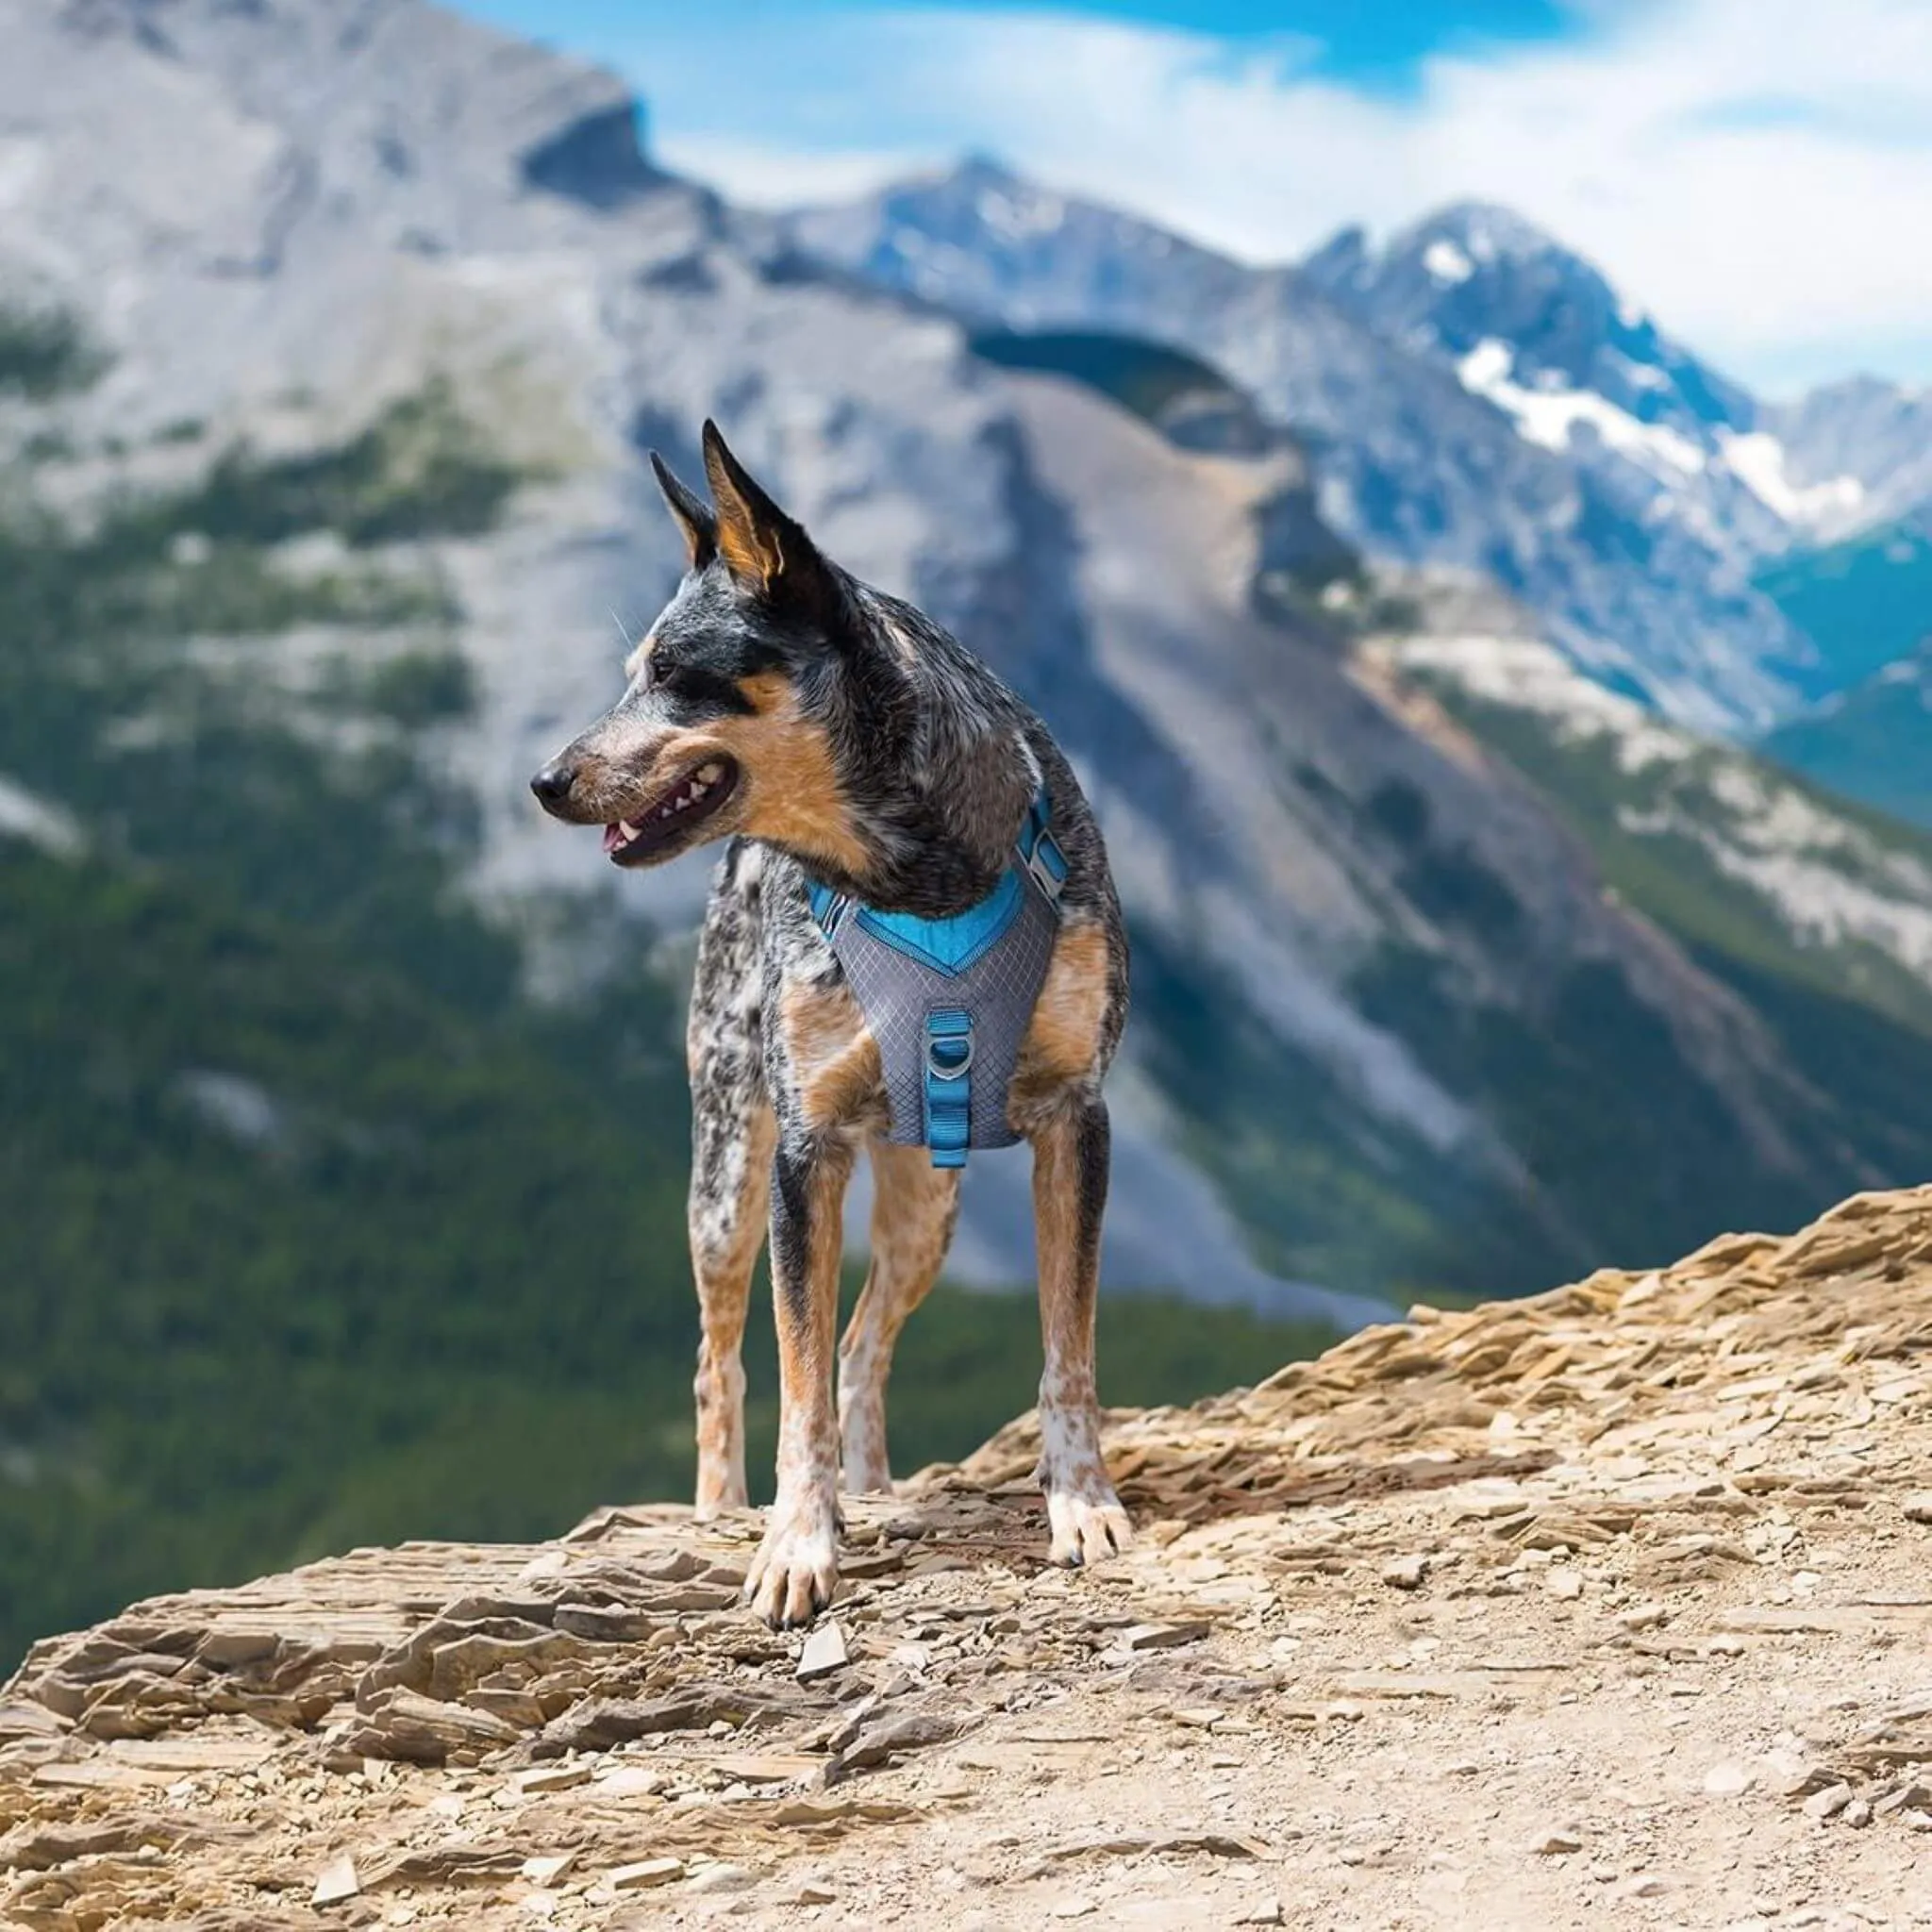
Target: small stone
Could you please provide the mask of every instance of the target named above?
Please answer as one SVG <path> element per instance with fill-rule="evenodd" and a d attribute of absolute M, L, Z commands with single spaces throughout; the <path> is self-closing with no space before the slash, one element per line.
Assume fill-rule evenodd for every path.
<path fill-rule="evenodd" d="M 1841 1816 L 1843 1824 L 1856 1828 L 1870 1825 L 1873 1818 L 1872 1805 L 1862 1797 L 1853 1798 L 1844 1807 Z"/>
<path fill-rule="evenodd" d="M 837 1622 L 828 1620 L 816 1626 L 808 1635 L 803 1646 L 795 1671 L 796 1677 L 801 1681 L 813 1681 L 829 1675 L 845 1667 L 849 1660 L 849 1653 L 842 1629 Z"/>
<path fill-rule="evenodd" d="M 704 1866 L 694 1874 L 687 1890 L 693 1893 L 726 1893 L 745 1890 L 757 1883 L 757 1874 L 745 1866 L 727 1862 L 720 1862 Z"/>
<path fill-rule="evenodd" d="M 1903 1500 L 1903 1513 L 1907 1521 L 1917 1524 L 1932 1525 L 1932 1490 L 1909 1494 Z"/>
<path fill-rule="evenodd" d="M 1277 1926 L 1285 1924 L 1283 1909 L 1278 1902 L 1265 1901 L 1249 1908 L 1232 1922 L 1237 1926 Z"/>
<path fill-rule="evenodd" d="M 1932 1832 L 1932 1810 L 1914 1808 L 1901 1811 L 1898 1815 L 1901 1823 L 1906 1828 L 1918 1832 Z"/>
<path fill-rule="evenodd" d="M 1405 1591 L 1418 1590 L 1428 1573 L 1429 1557 L 1424 1554 L 1410 1554 L 1396 1557 L 1386 1563 L 1380 1573 L 1381 1581 L 1389 1587 Z"/>
<path fill-rule="evenodd" d="M 574 1851 L 563 1854 L 529 1857 L 525 1859 L 520 1869 L 521 1875 L 540 1886 L 550 1886 L 567 1874 L 576 1861 L 577 1854 Z"/>
<path fill-rule="evenodd" d="M 312 1906 L 331 1905 L 355 1897 L 360 1893 L 361 1883 L 352 1857 L 346 1854 L 338 1857 L 325 1866 L 316 1879 L 310 1901 Z"/>
<path fill-rule="evenodd" d="M 1668 1882 L 1654 1874 L 1643 1874 L 1632 1878 L 1619 1889 L 1622 1895 L 1636 1898 L 1650 1898 L 1661 1896 L 1669 1890 Z"/>
<path fill-rule="evenodd" d="M 1549 1833 L 1535 1842 L 1532 1848 L 1537 1856 L 1557 1856 L 1575 1853 L 1582 1849 L 1582 1839 L 1573 1831 L 1559 1830 Z"/>
<path fill-rule="evenodd" d="M 1584 1590 L 1584 1580 L 1581 1574 L 1573 1569 L 1559 1567 L 1551 1569 L 1545 1575 L 1545 1587 L 1550 1594 L 1561 1600 L 1574 1601 L 1581 1597 Z"/>
<path fill-rule="evenodd" d="M 685 1870 L 684 1860 L 674 1857 L 657 1857 L 617 1867 L 605 1874 L 606 1881 L 611 1890 L 621 1891 L 650 1889 L 667 1884 L 681 1876 Z"/>
<path fill-rule="evenodd" d="M 1817 1791 L 1804 1801 L 1803 1808 L 1807 1815 L 1821 1821 L 1828 1820 L 1845 1808 L 1853 1799 L 1853 1792 L 1849 1785 L 1839 1782 Z"/>
<path fill-rule="evenodd" d="M 808 1881 L 800 1884 L 791 1894 L 791 1902 L 801 1905 L 825 1905 L 835 1903 L 839 1895 L 830 1886 L 821 1881 Z"/>
<path fill-rule="evenodd" d="M 575 1762 L 557 1762 L 541 1765 L 522 1773 L 515 1781 L 515 1789 L 523 1794 L 531 1795 L 568 1790 L 589 1782 L 591 1776 L 591 1766 L 580 1760 Z"/>
<path fill-rule="evenodd" d="M 613 1798 L 657 1794 L 669 1781 L 666 1772 L 641 1765 L 622 1765 L 596 1782 L 598 1798 Z"/>
<path fill-rule="evenodd" d="M 1129 1651 L 1146 1651 L 1172 1648 L 1193 1642 L 1207 1637 L 1209 1627 L 1206 1622 L 1180 1623 L 1148 1623 L 1131 1626 L 1123 1633 L 1121 1641 Z"/>
<path fill-rule="evenodd" d="M 1075 1894 L 1061 1900 L 1050 1907 L 1050 1916 L 1056 1919 L 1071 1920 L 1090 1915 L 1097 1911 L 1097 1902 L 1092 1897 L 1083 1894 Z"/>
<path fill-rule="evenodd" d="M 1740 1764 L 1726 1762 L 1713 1766 L 1705 1775 L 1702 1787 L 1707 1795 L 1718 1797 L 1733 1797 L 1748 1791 L 1755 1781 L 1752 1772 Z"/>
<path fill-rule="evenodd" d="M 1619 1613 L 1616 1622 L 1627 1631 L 1636 1632 L 1657 1626 L 1666 1621 L 1668 1612 L 1664 1606 L 1657 1604 L 1647 1604 L 1633 1607 Z"/>

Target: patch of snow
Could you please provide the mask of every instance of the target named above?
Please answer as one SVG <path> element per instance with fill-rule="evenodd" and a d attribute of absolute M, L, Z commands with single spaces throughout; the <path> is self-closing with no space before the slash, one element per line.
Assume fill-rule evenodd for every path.
<path fill-rule="evenodd" d="M 0 838 L 12 838 L 29 843 L 55 857 L 69 858 L 81 855 L 88 841 L 79 824 L 67 811 L 0 775 Z"/>
<path fill-rule="evenodd" d="M 1740 433 L 1720 428 L 1718 435 L 1723 462 L 1760 501 L 1787 522 L 1803 525 L 1822 521 L 1835 512 L 1855 510 L 1863 499 L 1864 488 L 1857 478 L 1845 475 L 1807 487 L 1792 486 L 1785 473 L 1786 451 L 1778 439 L 1765 431 Z"/>
<path fill-rule="evenodd" d="M 1693 755 L 1698 743 L 1690 734 L 1662 723 L 1634 700 L 1608 690 L 1585 675 L 1554 646 L 1535 638 L 1464 635 L 1410 637 L 1392 646 L 1399 663 L 1445 675 L 1478 699 L 1541 716 L 1554 724 L 1560 742 L 1572 743 L 1606 737 L 1615 740 L 1619 770 L 1631 774 L 1656 764 L 1680 761 Z"/>
<path fill-rule="evenodd" d="M 1464 388 L 1496 405 L 1511 417 L 1524 439 L 1557 452 L 1568 450 L 1574 430 L 1580 423 L 1591 426 L 1607 445 L 1667 483 L 1704 470 L 1706 454 L 1694 441 L 1665 426 L 1643 424 L 1593 391 L 1525 389 L 1512 379 L 1513 357 L 1507 343 L 1487 338 L 1461 358 L 1457 370 Z"/>
<path fill-rule="evenodd" d="M 996 190 L 986 190 L 976 199 L 975 209 L 989 228 L 1012 240 L 1054 232 L 1063 225 L 1065 205 L 1058 196 L 1042 192 L 1021 197 Z"/>
<path fill-rule="evenodd" d="M 1436 280 L 1446 285 L 1456 285 L 1467 280 L 1475 273 L 1474 265 L 1461 248 L 1445 236 L 1432 241 L 1424 252 L 1422 262 L 1424 269 Z"/>
<path fill-rule="evenodd" d="M 1646 319 L 1643 309 L 1626 297 L 1619 296 L 1616 311 L 1619 323 L 1627 329 L 1636 330 L 1642 326 Z"/>

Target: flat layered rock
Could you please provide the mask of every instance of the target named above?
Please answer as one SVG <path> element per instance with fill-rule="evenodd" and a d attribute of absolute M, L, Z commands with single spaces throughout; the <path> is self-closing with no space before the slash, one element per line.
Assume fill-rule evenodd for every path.
<path fill-rule="evenodd" d="M 1086 1574 L 1045 1571 L 1031 1417 L 883 1499 L 854 1499 L 835 1634 L 775 1636 L 737 1607 L 758 1518 L 698 1524 L 671 1505 L 605 1507 L 551 1544 L 365 1549 L 234 1590 L 156 1598 L 94 1629 L 41 1642 L 0 1693 L 0 1924 L 58 1932 L 165 1919 L 212 1928 L 298 1924 L 631 1926 L 687 1910 L 784 1925 L 809 1904 L 826 1924 L 1228 1924 L 1386 1922 L 1424 1896 L 1510 1927 L 1584 1923 L 1606 1898 L 1671 1900 L 1702 1924 L 1773 1920 L 1816 1899 L 1890 1924 L 1932 1845 L 1932 1532 L 1923 1507 L 1932 1450 L 1932 1190 L 1857 1197 L 1791 1240 L 1731 1236 L 1663 1272 L 1599 1274 L 1544 1296 L 1375 1328 L 1247 1390 L 1190 1407 L 1111 1415 L 1108 1450 L 1141 1534 L 1129 1557 Z"/>

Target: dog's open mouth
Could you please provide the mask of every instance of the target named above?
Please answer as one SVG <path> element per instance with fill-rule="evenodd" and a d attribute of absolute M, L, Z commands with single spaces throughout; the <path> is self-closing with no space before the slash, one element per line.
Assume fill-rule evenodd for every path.
<path fill-rule="evenodd" d="M 626 864 L 684 838 L 690 830 L 715 813 L 734 792 L 739 779 L 739 767 L 730 758 L 712 758 L 689 772 L 641 811 L 639 816 L 606 825 L 603 848 L 614 863 Z"/>

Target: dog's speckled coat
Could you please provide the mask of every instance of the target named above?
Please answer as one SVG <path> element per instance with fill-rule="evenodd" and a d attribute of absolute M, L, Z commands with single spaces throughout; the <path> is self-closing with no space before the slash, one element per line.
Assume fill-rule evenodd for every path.
<path fill-rule="evenodd" d="M 696 1379 L 699 1513 L 745 1506 L 741 1347 L 753 1265 L 769 1223 L 782 1373 L 776 1495 L 746 1592 L 773 1624 L 807 1624 L 829 1602 L 836 1578 L 840 1461 L 850 1491 L 889 1488 L 883 1396 L 897 1332 L 938 1277 L 957 1217 L 958 1174 L 933 1170 L 924 1148 L 889 1146 L 880 1052 L 807 902 L 809 878 L 883 908 L 944 918 L 983 899 L 1009 859 L 1027 805 L 1044 782 L 1067 871 L 1054 956 L 1007 1098 L 1008 1120 L 1032 1146 L 1044 1363 L 1040 1397 L 1052 1559 L 1076 1565 L 1124 1546 L 1131 1534 L 1102 1461 L 1093 1357 L 1099 1245 L 1108 1176 L 1108 1122 L 1101 1087 L 1127 1010 L 1127 944 L 1104 845 L 1075 777 L 1043 724 L 985 665 L 915 608 L 860 584 L 826 559 L 756 484 L 707 423 L 703 445 L 715 512 L 658 464 L 691 567 L 630 662 L 626 692 L 532 781 L 546 808 L 570 823 L 604 825 L 616 863 L 649 865 L 727 836 L 701 937 L 688 1041 L 695 1122 L 689 1227 L 704 1331 Z M 861 1149 L 875 1179 L 871 1271 L 834 1365 L 843 1195 Z"/>

